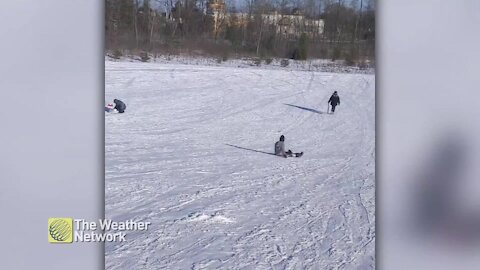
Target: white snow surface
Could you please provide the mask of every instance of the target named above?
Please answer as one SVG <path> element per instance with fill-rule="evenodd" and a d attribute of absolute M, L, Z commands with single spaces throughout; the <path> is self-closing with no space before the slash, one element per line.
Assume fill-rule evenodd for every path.
<path fill-rule="evenodd" d="M 125 114 L 105 113 L 105 217 L 118 221 L 134 220 L 152 222 L 148 231 L 128 233 L 126 243 L 105 243 L 106 269 L 375 269 L 375 76 L 370 74 L 341 74 L 303 71 L 173 64 L 105 61 L 106 103 L 118 97 L 128 105 Z M 272 155 L 274 144 L 283 133 L 287 149 L 305 154 L 300 158 L 283 158 Z M 336 89 L 342 101 L 335 114 L 327 114 L 327 100 Z"/>

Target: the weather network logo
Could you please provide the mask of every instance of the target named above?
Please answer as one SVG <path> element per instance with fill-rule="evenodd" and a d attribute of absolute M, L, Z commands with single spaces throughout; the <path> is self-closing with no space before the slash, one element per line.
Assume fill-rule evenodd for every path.
<path fill-rule="evenodd" d="M 73 239 L 73 218 L 48 218 L 48 239 L 50 243 L 72 243 Z"/>

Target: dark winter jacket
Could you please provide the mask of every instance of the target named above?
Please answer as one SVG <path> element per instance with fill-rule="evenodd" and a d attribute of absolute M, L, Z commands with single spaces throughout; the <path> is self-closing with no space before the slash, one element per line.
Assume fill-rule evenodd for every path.
<path fill-rule="evenodd" d="M 328 102 L 333 106 L 336 106 L 340 104 L 340 99 L 338 95 L 333 94 L 330 98 Z"/>
<path fill-rule="evenodd" d="M 275 155 L 284 156 L 285 156 L 284 142 L 282 141 L 277 141 L 275 144 Z"/>
<path fill-rule="evenodd" d="M 125 103 L 117 99 L 114 100 L 115 106 L 114 110 L 115 109 L 120 113 L 124 113 L 124 112 L 126 108 L 126 107 Z"/>

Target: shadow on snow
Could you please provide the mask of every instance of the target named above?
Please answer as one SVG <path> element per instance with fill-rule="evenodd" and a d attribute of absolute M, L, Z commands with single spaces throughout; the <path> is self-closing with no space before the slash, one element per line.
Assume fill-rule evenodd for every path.
<path fill-rule="evenodd" d="M 252 149 L 238 146 L 229 144 L 225 144 L 228 146 L 234 147 L 239 149 L 246 150 L 254 152 L 266 154 L 276 156 L 274 153 L 271 153 L 259 150 Z"/>
<path fill-rule="evenodd" d="M 284 106 L 285 105 L 301 109 L 315 113 L 322 114 L 323 114 L 323 112 L 313 109 L 300 106 L 289 104 L 285 104 L 284 102 Z"/>

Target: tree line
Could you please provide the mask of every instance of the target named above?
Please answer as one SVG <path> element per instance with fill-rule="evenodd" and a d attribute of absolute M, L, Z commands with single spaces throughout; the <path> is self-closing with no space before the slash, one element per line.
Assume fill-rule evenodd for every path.
<path fill-rule="evenodd" d="M 251 56 L 261 58 L 286 58 L 303 60 L 316 58 L 337 60 L 341 59 L 352 65 L 375 61 L 375 11 L 374 0 L 229 0 L 225 2 L 221 0 L 105 0 L 105 40 L 107 52 L 118 56 L 125 52 L 134 53 L 146 52 L 156 54 L 189 54 L 214 56 L 225 60 L 231 57 Z"/>

